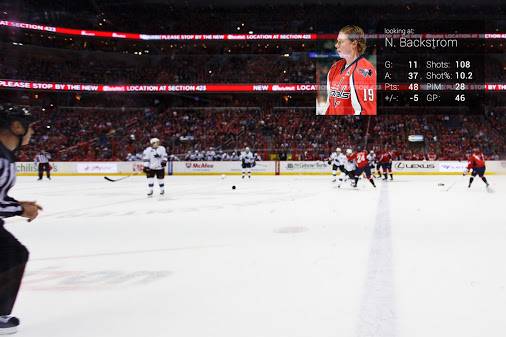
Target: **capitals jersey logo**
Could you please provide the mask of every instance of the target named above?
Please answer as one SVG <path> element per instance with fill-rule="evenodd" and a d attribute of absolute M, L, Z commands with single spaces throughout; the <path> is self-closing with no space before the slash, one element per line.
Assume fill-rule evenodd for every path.
<path fill-rule="evenodd" d="M 337 84 L 336 86 L 331 88 L 330 95 L 332 97 L 342 99 L 349 99 L 350 97 L 350 92 L 349 87 L 345 84 L 341 84 L 343 83 L 345 78 L 343 77 Z M 336 107 L 341 104 L 340 100 L 335 99 L 334 102 L 334 107 Z M 351 74 L 349 70 L 346 72 L 346 76 L 350 76 Z"/>
<path fill-rule="evenodd" d="M 348 89 L 348 91 L 344 91 L 346 90 L 346 86 L 345 85 L 340 88 L 341 89 L 335 90 L 331 90 L 330 94 L 331 96 L 332 97 L 348 99 L 350 97 L 350 93 Z"/>
<path fill-rule="evenodd" d="M 373 72 L 372 69 L 368 69 L 360 68 L 358 69 L 361 74 L 365 77 L 372 76 Z"/>

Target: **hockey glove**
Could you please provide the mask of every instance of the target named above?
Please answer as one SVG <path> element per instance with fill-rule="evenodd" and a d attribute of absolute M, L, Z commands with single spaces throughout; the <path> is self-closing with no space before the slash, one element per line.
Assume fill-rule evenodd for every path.
<path fill-rule="evenodd" d="M 143 170 L 144 173 L 149 173 L 150 171 L 149 167 L 144 167 Z"/>
<path fill-rule="evenodd" d="M 162 167 L 166 167 L 167 163 L 167 161 L 162 161 L 161 164 Z"/>

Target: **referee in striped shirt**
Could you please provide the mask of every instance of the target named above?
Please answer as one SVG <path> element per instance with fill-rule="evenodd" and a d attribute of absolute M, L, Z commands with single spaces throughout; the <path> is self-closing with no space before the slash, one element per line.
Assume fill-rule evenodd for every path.
<path fill-rule="evenodd" d="M 29 254 L 27 248 L 23 245 L 9 232 L 4 227 L 4 218 L 19 216 L 26 218 L 30 221 L 34 220 L 42 209 L 35 201 L 18 201 L 8 195 L 9 190 L 14 186 L 16 178 L 15 152 L 22 145 L 27 145 L 33 132 L 30 126 L 31 116 L 27 110 L 13 107 L 0 109 L 0 335 L 15 333 L 19 324 L 19 319 L 11 315 L 12 310 L 17 296 Z"/>

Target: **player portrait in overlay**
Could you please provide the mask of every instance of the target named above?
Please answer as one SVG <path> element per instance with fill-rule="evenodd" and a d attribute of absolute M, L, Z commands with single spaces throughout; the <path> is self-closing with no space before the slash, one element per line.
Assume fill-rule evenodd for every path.
<path fill-rule="evenodd" d="M 337 53 L 340 58 L 330 68 L 326 77 L 326 99 L 317 103 L 317 114 L 322 115 L 377 115 L 377 109 L 376 70 L 372 63 L 365 58 L 366 42 L 364 30 L 358 26 L 350 25 L 342 28 L 339 32 L 335 46 Z"/>

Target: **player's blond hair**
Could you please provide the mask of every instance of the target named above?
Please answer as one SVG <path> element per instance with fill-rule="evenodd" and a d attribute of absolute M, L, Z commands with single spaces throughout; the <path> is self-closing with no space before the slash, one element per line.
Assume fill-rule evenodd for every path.
<path fill-rule="evenodd" d="M 348 25 L 344 27 L 339 30 L 340 34 L 341 32 L 348 35 L 348 39 L 352 42 L 357 41 L 357 50 L 359 54 L 361 54 L 365 52 L 366 48 L 366 42 L 364 30 L 358 26 L 354 25 Z"/>

